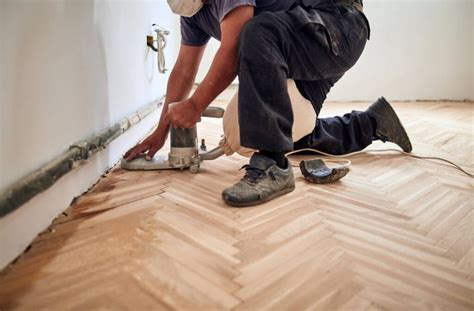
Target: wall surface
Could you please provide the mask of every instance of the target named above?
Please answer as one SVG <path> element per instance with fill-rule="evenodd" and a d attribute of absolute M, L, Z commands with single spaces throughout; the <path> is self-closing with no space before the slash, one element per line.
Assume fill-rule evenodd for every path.
<path fill-rule="evenodd" d="M 166 77 L 158 74 L 155 69 L 156 59 L 155 53 L 147 53 L 148 49 L 145 45 L 145 37 L 151 30 L 151 24 L 157 22 L 170 29 L 172 23 L 166 2 L 75 0 L 2 0 L 1 20 L 2 38 L 1 71 L 4 76 L 1 121 L 2 146 L 10 146 L 2 150 L 0 189 L 28 173 L 62 152 L 70 144 L 89 135 L 99 132 L 133 111 L 164 94 Z M 169 57 L 177 53 L 171 45 L 167 51 Z"/>
<path fill-rule="evenodd" d="M 0 0 L 0 190 L 40 167 L 66 150 L 70 144 L 102 131 L 124 117 L 164 95 L 167 77 L 156 70 L 156 54 L 146 47 L 146 35 L 152 33 L 152 23 L 157 23 L 168 29 L 177 28 L 165 1 L 50 0 Z M 103 173 L 105 169 L 117 161 L 122 153 L 146 133 L 158 119 L 158 111 L 145 122 L 148 126 L 137 126 L 120 141 L 93 158 L 84 170 L 89 173 L 75 173 L 76 179 L 67 176 L 45 193 L 34 199 L 14 213 L 0 220 L 0 268 L 22 251 L 36 234 L 47 227 L 53 218 L 69 205 L 74 196 L 80 194 Z M 167 48 L 167 58 L 171 63 L 177 52 L 175 45 Z M 174 30 L 171 36 L 180 35 Z"/>
<path fill-rule="evenodd" d="M 382 95 L 394 100 L 437 99 L 474 100 L 474 0 L 364 0 L 366 14 L 371 24 L 372 31 L 371 38 L 359 62 L 335 85 L 328 98 L 330 100 L 373 100 Z M 214 40 L 209 43 L 197 80 L 202 81 L 219 43 Z"/>

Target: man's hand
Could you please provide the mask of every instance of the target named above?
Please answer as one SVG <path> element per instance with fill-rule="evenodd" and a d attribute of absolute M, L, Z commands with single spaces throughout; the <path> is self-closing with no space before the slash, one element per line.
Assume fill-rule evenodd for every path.
<path fill-rule="evenodd" d="M 162 148 L 167 138 L 170 127 L 169 121 L 167 120 L 168 108 L 170 102 L 178 102 L 188 97 L 192 87 L 202 56 L 204 52 L 205 46 L 195 47 L 182 45 L 179 51 L 178 58 L 170 75 L 167 88 L 166 99 L 157 129 L 148 137 L 144 141 L 127 151 L 124 157 L 127 161 L 131 161 L 138 156 L 146 152 L 146 159 L 151 160 L 157 151 Z"/>
<path fill-rule="evenodd" d="M 151 160 L 157 151 L 161 149 L 166 141 L 167 135 L 166 131 L 163 135 L 162 131 L 156 130 L 142 142 L 138 144 L 134 147 L 129 150 L 125 153 L 124 158 L 128 161 L 132 160 L 141 154 L 147 151 L 146 160 Z"/>
<path fill-rule="evenodd" d="M 195 124 L 201 120 L 201 116 L 202 110 L 198 109 L 191 99 L 187 99 L 187 100 L 179 102 L 173 103 L 168 104 L 168 110 L 167 114 L 165 118 L 173 127 L 182 128 L 192 128 Z"/>

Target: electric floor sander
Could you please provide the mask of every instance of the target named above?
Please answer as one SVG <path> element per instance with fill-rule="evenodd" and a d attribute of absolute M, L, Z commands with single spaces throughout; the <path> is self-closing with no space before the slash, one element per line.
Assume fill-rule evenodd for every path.
<path fill-rule="evenodd" d="M 198 173 L 201 162 L 215 159 L 223 155 L 224 151 L 221 147 L 217 147 L 207 152 L 204 143 L 198 149 L 198 142 L 196 125 L 189 129 L 173 128 L 170 131 L 170 142 L 171 146 L 170 151 L 167 156 L 157 155 L 151 160 L 146 160 L 143 155 L 129 162 L 124 159 L 121 162 L 121 167 L 127 170 L 150 170 L 189 169 L 191 173 Z M 222 118 L 224 113 L 224 109 L 216 107 L 208 107 L 202 115 L 203 117 Z"/>

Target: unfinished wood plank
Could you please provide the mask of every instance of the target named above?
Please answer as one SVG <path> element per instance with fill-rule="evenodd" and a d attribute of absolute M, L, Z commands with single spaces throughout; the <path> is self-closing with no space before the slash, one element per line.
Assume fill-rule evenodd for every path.
<path fill-rule="evenodd" d="M 202 163 L 200 173 L 194 176 L 187 171 L 133 172 L 115 168 L 92 189 L 78 200 L 32 243 L 31 248 L 0 274 L 0 310 L 63 309 L 200 310 L 417 310 L 473 310 L 474 300 L 474 196 L 472 179 L 447 166 L 386 152 L 355 157 L 349 175 L 338 183 L 323 185 L 308 184 L 295 166 L 296 191 L 259 206 L 248 208 L 233 208 L 225 205 L 220 197 L 222 190 L 239 180 L 243 174 L 239 169 L 248 160 L 236 155 Z M 425 102 L 393 104 L 409 132 L 416 154 L 446 157 L 474 170 L 472 129 L 473 119 L 473 103 Z M 217 145 L 221 134 L 221 120 L 203 119 L 198 128 L 200 137 L 206 138 L 209 147 Z M 323 110 L 323 115 L 336 115 L 352 109 L 366 109 L 366 103 L 329 103 Z M 367 149 L 395 147 L 377 141 Z M 296 163 L 311 156 L 294 156 L 291 160 Z M 220 98 L 216 105 L 225 106 L 225 98 Z"/>

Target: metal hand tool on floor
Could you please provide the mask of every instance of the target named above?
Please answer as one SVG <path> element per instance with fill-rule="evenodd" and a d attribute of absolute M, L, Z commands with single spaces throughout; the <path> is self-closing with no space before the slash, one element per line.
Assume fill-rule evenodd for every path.
<path fill-rule="evenodd" d="M 143 155 L 129 162 L 124 159 L 121 160 L 121 168 L 128 170 L 154 170 L 183 169 L 189 168 L 191 173 L 198 173 L 201 162 L 215 159 L 223 155 L 224 151 L 221 147 L 217 147 L 207 152 L 206 153 L 204 141 L 201 145 L 200 151 L 198 145 L 197 130 L 195 125 L 193 128 L 186 129 L 176 128 L 171 128 L 170 135 L 170 140 L 171 148 L 167 157 L 162 155 L 157 155 L 150 161 L 146 160 Z M 216 107 L 209 107 L 202 113 L 202 117 L 222 118 L 224 113 L 224 109 Z"/>

